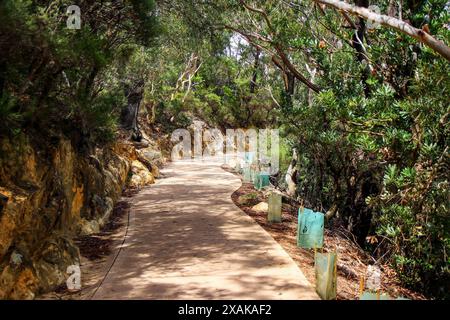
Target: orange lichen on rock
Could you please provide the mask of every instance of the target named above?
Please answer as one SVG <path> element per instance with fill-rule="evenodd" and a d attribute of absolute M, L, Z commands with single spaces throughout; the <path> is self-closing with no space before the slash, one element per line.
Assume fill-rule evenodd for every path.
<path fill-rule="evenodd" d="M 80 212 L 83 206 L 84 202 L 84 192 L 83 194 L 84 188 L 82 184 L 81 186 L 77 187 L 78 186 L 74 186 L 72 190 L 74 194 L 72 201 L 71 208 L 71 216 L 79 218 L 80 216 Z"/>
<path fill-rule="evenodd" d="M 33 272 L 30 268 L 27 268 L 22 271 L 18 277 L 16 282 L 9 296 L 12 299 L 19 300 L 23 300 L 28 299 L 26 300 L 34 299 L 35 295 L 34 293 L 37 288 L 37 279 Z"/>

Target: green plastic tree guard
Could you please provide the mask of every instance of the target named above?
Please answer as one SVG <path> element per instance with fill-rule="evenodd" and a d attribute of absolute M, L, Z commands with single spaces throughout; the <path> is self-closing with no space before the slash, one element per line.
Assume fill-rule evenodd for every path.
<path fill-rule="evenodd" d="M 337 253 L 320 253 L 316 252 L 315 257 L 315 264 L 316 286 L 316 291 L 319 296 L 324 300 L 331 300 L 336 299 L 337 293 Z"/>
<path fill-rule="evenodd" d="M 282 197 L 280 194 L 276 193 L 272 193 L 269 195 L 268 202 L 268 221 L 270 222 L 274 222 L 276 223 L 281 222 L 282 218 L 282 213 L 281 209 L 282 205 Z"/>
<path fill-rule="evenodd" d="M 269 174 L 265 173 L 258 173 L 256 177 L 255 188 L 258 190 L 260 190 L 270 184 L 269 178 Z"/>
<path fill-rule="evenodd" d="M 243 181 L 247 183 L 252 181 L 251 176 L 251 171 L 250 167 L 246 166 L 248 167 L 244 167 L 243 172 Z"/>
<path fill-rule="evenodd" d="M 389 295 L 385 294 L 379 294 L 374 292 L 366 291 L 365 292 L 364 291 L 360 297 L 360 300 L 393 300 Z M 404 300 L 404 298 L 400 299 L 396 299 L 399 300 Z M 408 300 L 407 298 L 406 300 Z"/>
<path fill-rule="evenodd" d="M 251 169 L 251 181 L 255 186 L 257 181 L 257 177 L 259 173 L 259 172 L 253 169 Z"/>
<path fill-rule="evenodd" d="M 299 208 L 298 219 L 297 242 L 298 247 L 307 248 L 323 248 L 324 230 L 324 214 L 319 212 L 315 212 L 310 209 L 304 208 L 303 209 Z"/>
<path fill-rule="evenodd" d="M 377 293 L 369 291 L 364 291 L 360 296 L 360 300 L 411 300 L 409 299 L 404 297 L 398 296 L 400 297 L 394 298 L 392 297 L 387 294 Z"/>

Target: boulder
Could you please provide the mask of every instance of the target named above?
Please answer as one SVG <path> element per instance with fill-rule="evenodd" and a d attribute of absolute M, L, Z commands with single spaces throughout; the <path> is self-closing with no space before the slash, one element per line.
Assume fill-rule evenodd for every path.
<path fill-rule="evenodd" d="M 268 210 L 268 203 L 266 202 L 260 202 L 260 203 L 252 207 L 253 212 L 254 211 L 261 212 L 267 212 Z"/>
<path fill-rule="evenodd" d="M 133 141 L 133 144 L 136 149 L 141 149 L 148 148 L 150 144 L 148 140 L 144 139 L 140 140 L 142 141 Z"/>
<path fill-rule="evenodd" d="M 78 247 L 76 247 L 72 240 L 64 235 L 54 234 L 44 240 L 38 255 L 33 263 L 41 290 L 46 291 L 54 290 L 58 286 L 66 281 L 69 276 L 66 272 L 68 267 L 72 265 L 80 265 L 80 256 Z"/>
<path fill-rule="evenodd" d="M 99 223 L 95 220 L 90 220 L 82 219 L 82 220 L 80 224 L 80 229 L 79 233 L 81 236 L 85 236 L 99 233 L 100 231 L 100 227 Z"/>
<path fill-rule="evenodd" d="M 162 165 L 163 161 L 163 157 L 161 151 L 155 149 L 151 147 L 149 148 L 145 148 L 137 151 L 138 160 L 146 165 L 149 169 L 150 170 L 153 165 L 158 166 Z"/>
<path fill-rule="evenodd" d="M 132 162 L 131 168 L 132 176 L 129 183 L 129 186 L 133 188 L 138 188 L 147 185 L 152 184 L 155 182 L 155 178 L 152 174 L 144 164 L 137 160 L 136 160 Z"/>

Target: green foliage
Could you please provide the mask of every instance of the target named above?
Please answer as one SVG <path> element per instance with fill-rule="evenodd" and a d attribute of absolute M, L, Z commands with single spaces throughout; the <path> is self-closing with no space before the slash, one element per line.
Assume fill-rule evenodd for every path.
<path fill-rule="evenodd" d="M 450 75 L 450 65 L 429 48 L 418 44 L 416 40 L 383 27 L 366 32 L 364 46 L 366 61 L 360 61 L 352 44 L 353 30 L 342 28 L 343 18 L 337 11 L 327 9 L 322 12 L 306 3 L 288 4 L 276 1 L 268 1 L 252 5 L 266 12 L 271 24 L 271 29 L 261 14 L 247 11 L 251 18 L 240 18 L 239 28 L 250 33 L 255 31 L 254 24 L 259 25 L 261 38 L 253 41 L 274 51 L 281 49 L 289 51 L 289 58 L 302 74 L 309 76 L 303 65 L 314 66 L 318 72 L 314 82 L 323 90 L 312 98 L 305 87 L 298 86 L 293 94 L 283 92 L 278 86 L 277 96 L 281 105 L 278 123 L 289 143 L 299 151 L 299 170 L 298 193 L 316 210 L 326 210 L 337 205 L 340 221 L 357 236 L 358 242 L 378 258 L 392 261 L 405 284 L 437 297 L 449 296 L 444 287 L 449 284 L 448 251 L 449 234 L 448 189 L 448 127 Z M 447 43 L 449 39 L 448 19 L 449 11 L 445 1 L 429 1 L 404 4 L 402 15 L 418 28 L 429 27 L 433 35 Z M 393 3 L 380 0 L 377 4 L 385 13 Z M 366 237 L 375 235 L 380 242 L 376 245 L 366 242 Z M 270 35 L 275 41 L 268 43 L 261 39 Z"/>
<path fill-rule="evenodd" d="M 413 120 L 411 133 L 406 134 L 409 139 L 402 144 L 401 154 L 404 158 L 401 166 L 392 165 L 388 166 L 384 178 L 384 190 L 377 200 L 371 198 L 372 204 L 381 211 L 375 218 L 378 225 L 377 233 L 390 239 L 393 252 L 393 260 L 404 282 L 425 291 L 431 291 L 442 297 L 448 297 L 446 286 L 450 280 L 450 271 L 448 258 L 450 231 L 450 215 L 447 201 L 450 197 L 448 175 L 449 163 L 447 118 L 449 113 L 448 98 L 441 90 L 450 85 L 447 75 L 449 71 L 448 65 L 436 61 L 431 64 L 418 64 L 416 77 L 413 82 L 410 96 L 402 103 L 403 115 L 410 113 Z M 433 79 L 442 83 L 443 87 L 432 85 Z M 425 79 L 425 74 L 431 76 Z"/>
<path fill-rule="evenodd" d="M 299 152 L 298 193 L 310 207 L 322 211 L 337 207 L 339 222 L 356 235 L 358 242 L 378 259 L 392 262 L 405 284 L 435 297 L 448 297 L 450 237 L 448 169 L 450 65 L 431 49 L 404 34 L 382 27 L 364 32 L 362 53 L 355 43 L 355 32 L 337 11 L 329 8 L 322 10 L 308 1 L 245 1 L 267 15 L 245 9 L 241 1 L 150 1 L 82 2 L 83 22 L 81 31 L 65 29 L 65 9 L 71 1 L 2 0 L 0 8 L 0 131 L 12 133 L 25 129 L 40 132 L 77 132 L 85 139 L 99 143 L 113 139 L 120 110 L 127 102 L 123 88 L 144 81 L 144 98 L 141 108 L 168 131 L 189 125 L 196 118 L 223 129 L 227 128 L 278 127 L 282 135 L 281 166 L 284 172 L 288 167 L 293 147 Z M 432 35 L 448 44 L 450 37 L 448 25 L 450 11 L 446 0 L 403 2 L 402 18 L 418 28 L 429 28 Z M 276 66 L 273 60 L 282 51 L 297 72 L 321 88 L 320 92 L 314 93 L 293 76 L 287 65 Z M 392 1 L 380 0 L 375 3 L 384 11 L 398 16 L 400 7 Z M 247 35 L 253 46 L 231 31 L 232 27 Z M 376 237 L 377 243 L 367 243 L 367 236 Z M 362 25 L 357 17 L 350 17 L 358 25 Z"/>
<path fill-rule="evenodd" d="M 0 128 L 0 132 L 2 131 L 4 132 L 8 130 L 13 130 L 18 127 L 19 123 L 21 119 L 21 114 L 15 111 L 14 108 L 16 104 L 16 101 L 8 95 L 4 94 L 0 99 L 0 119 L 2 119 L 4 126 Z"/>
<path fill-rule="evenodd" d="M 154 1 L 123 1 L 100 3 L 92 2 L 80 4 L 82 17 L 82 28 L 78 30 L 69 30 L 66 26 L 66 8 L 73 3 L 69 1 L 51 1 L 46 3 L 28 0 L 5 0 L 0 3 L 0 50 L 2 54 L 0 58 L 0 96 L 2 116 L 0 122 L 3 131 L 32 128 L 41 134 L 60 131 L 79 130 L 88 142 L 100 143 L 113 137 L 116 127 L 118 105 L 125 103 L 118 79 L 122 74 L 116 72 L 115 57 L 123 57 L 124 49 L 132 47 L 134 51 L 140 45 L 149 45 L 156 35 L 157 28 Z"/>

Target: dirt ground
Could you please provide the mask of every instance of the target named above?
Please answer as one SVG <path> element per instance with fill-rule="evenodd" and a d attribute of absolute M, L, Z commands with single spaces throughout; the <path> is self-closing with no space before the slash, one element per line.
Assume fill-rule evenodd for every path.
<path fill-rule="evenodd" d="M 81 279 L 82 285 L 82 290 L 75 292 L 70 292 L 64 283 L 53 292 L 40 295 L 36 298 L 39 300 L 83 300 L 91 298 L 107 273 L 115 258 L 119 249 L 123 242 L 124 237 L 127 231 L 129 211 L 131 206 L 131 199 L 138 193 L 138 189 L 128 189 L 123 194 L 121 200 L 117 202 L 115 206 L 109 222 L 103 227 L 100 233 L 88 236 L 79 237 L 74 240 L 80 250 L 82 275 Z"/>
<path fill-rule="evenodd" d="M 278 242 L 299 266 L 311 284 L 315 285 L 314 256 L 314 250 L 297 247 L 297 223 L 298 207 L 287 204 L 282 205 L 282 223 L 268 223 L 267 212 L 259 212 L 252 210 L 253 206 L 261 202 L 267 202 L 268 193 L 256 190 L 252 183 L 243 183 L 242 187 L 231 196 L 235 204 L 259 224 Z M 371 257 L 352 240 L 353 236 L 341 227 L 331 229 L 325 228 L 323 252 L 338 252 L 337 276 L 337 300 L 352 300 L 359 299 L 361 278 L 365 276 L 367 268 L 371 263 Z M 381 265 L 381 271 L 382 293 L 386 293 L 393 297 L 402 297 L 415 300 L 421 300 L 425 299 L 422 295 L 404 288 L 400 285 L 394 270 L 387 265 Z M 236 174 L 233 170 L 224 166 L 223 169 Z"/>

